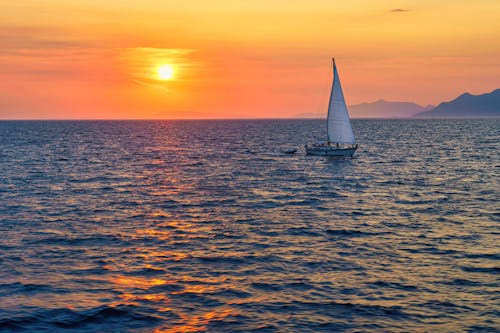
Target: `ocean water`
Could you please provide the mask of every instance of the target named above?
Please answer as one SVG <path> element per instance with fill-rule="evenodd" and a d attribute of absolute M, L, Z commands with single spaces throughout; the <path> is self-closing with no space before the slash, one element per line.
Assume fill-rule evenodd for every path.
<path fill-rule="evenodd" d="M 303 148 L 294 156 L 280 153 L 282 147 L 301 146 L 323 130 L 324 122 L 317 120 L 170 121 L 0 122 L 0 332 L 499 332 L 499 158 L 500 124 L 498 120 L 353 120 L 353 127 L 360 145 L 354 160 L 339 160 L 304 155 Z"/>

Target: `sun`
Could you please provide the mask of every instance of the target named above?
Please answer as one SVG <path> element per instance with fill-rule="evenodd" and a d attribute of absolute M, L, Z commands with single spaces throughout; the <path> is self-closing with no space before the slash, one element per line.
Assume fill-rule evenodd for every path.
<path fill-rule="evenodd" d="M 174 69 L 172 65 L 170 64 L 166 64 L 159 66 L 157 69 L 157 75 L 160 80 L 169 80 L 173 78 L 174 74 Z"/>

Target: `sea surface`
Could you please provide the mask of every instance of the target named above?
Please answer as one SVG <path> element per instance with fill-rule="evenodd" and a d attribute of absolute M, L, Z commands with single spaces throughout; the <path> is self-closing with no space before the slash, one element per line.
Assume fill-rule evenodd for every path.
<path fill-rule="evenodd" d="M 148 121 L 0 121 L 0 332 L 500 332 L 500 267 L 499 228 L 500 120 L 353 120 L 353 127 L 360 146 L 353 160 L 342 160 L 304 155 L 303 144 L 324 132 L 324 120 Z M 282 154 L 280 148 L 300 147 L 295 155 Z"/>

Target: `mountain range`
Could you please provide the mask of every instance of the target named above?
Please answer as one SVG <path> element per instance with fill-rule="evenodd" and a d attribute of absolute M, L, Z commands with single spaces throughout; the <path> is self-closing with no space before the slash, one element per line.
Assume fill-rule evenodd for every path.
<path fill-rule="evenodd" d="M 431 105 L 426 106 L 422 106 L 412 102 L 400 102 L 380 100 L 374 102 L 358 104 L 349 106 L 349 113 L 352 118 L 409 118 L 413 117 L 420 118 L 461 118 L 484 117 L 500 117 L 500 89 L 497 89 L 492 92 L 478 95 L 473 95 L 469 93 L 465 93 L 450 101 L 444 102 L 435 107 Z M 320 114 L 304 113 L 296 116 L 303 118 L 317 118 Z"/>
<path fill-rule="evenodd" d="M 406 118 L 411 117 L 418 113 L 427 111 L 433 109 L 432 105 L 425 106 L 425 107 L 412 102 L 402 102 L 386 101 L 381 99 L 377 101 L 369 103 L 363 103 L 349 106 L 349 113 L 354 118 Z"/>
<path fill-rule="evenodd" d="M 474 95 L 467 93 L 462 94 L 455 99 L 447 102 L 442 102 L 436 107 L 430 110 L 417 113 L 414 117 L 425 118 L 459 118 L 482 117 L 500 117 L 500 89 L 497 89 L 489 93 L 478 95 Z"/>

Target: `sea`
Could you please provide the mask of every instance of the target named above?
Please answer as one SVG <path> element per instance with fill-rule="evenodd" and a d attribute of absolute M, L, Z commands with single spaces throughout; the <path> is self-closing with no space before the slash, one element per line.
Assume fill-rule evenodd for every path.
<path fill-rule="evenodd" d="M 0 121 L 0 332 L 457 332 L 500 332 L 500 265 L 499 230 L 500 119 L 424 120 L 353 120 L 353 128 L 360 147 L 352 160 L 304 155 L 304 144 L 325 133 L 324 120 L 289 120 L 92 121 Z M 293 147 L 299 148 L 295 155 L 284 154 L 281 150 Z"/>

